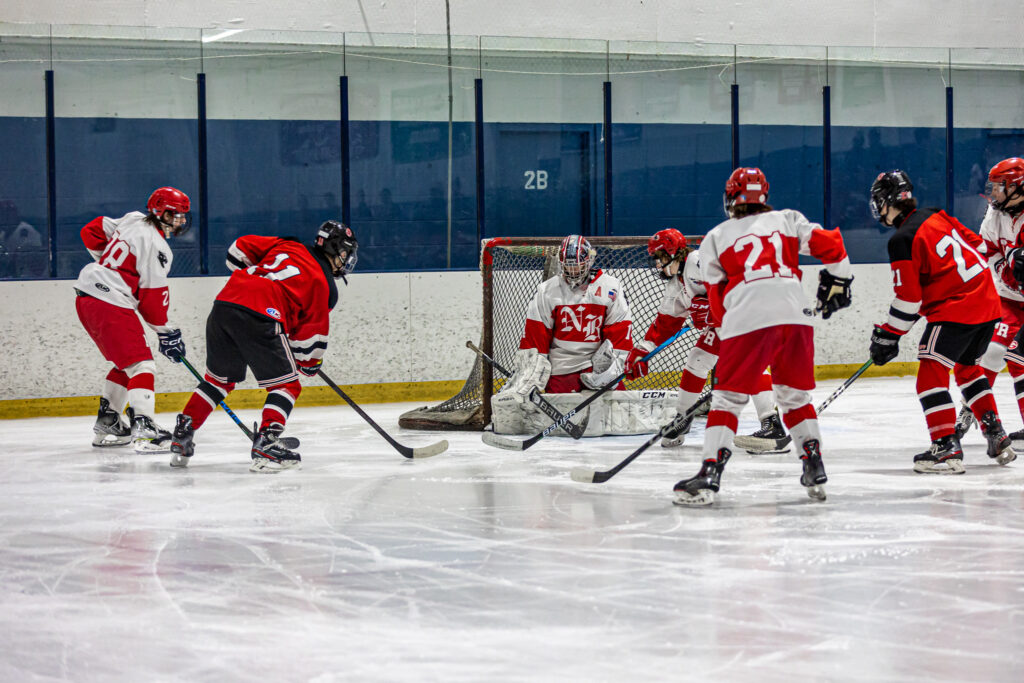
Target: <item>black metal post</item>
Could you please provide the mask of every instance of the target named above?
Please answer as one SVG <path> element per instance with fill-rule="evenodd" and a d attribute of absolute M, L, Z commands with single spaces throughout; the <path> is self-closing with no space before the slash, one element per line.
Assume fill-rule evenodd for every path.
<path fill-rule="evenodd" d="M 351 226 L 350 177 L 351 170 L 350 163 L 350 123 L 348 77 L 342 75 L 339 80 L 340 114 L 340 153 L 341 175 L 341 219 L 344 224 Z"/>
<path fill-rule="evenodd" d="M 954 101 L 952 86 L 946 86 L 946 212 L 952 215 L 954 212 L 954 142 L 953 109 Z"/>
<path fill-rule="evenodd" d="M 831 219 L 831 124 L 830 101 L 830 86 L 826 85 L 822 87 L 823 141 L 823 225 L 827 230 L 832 224 Z"/>
<path fill-rule="evenodd" d="M 483 92 L 483 78 L 475 78 L 474 83 L 475 109 L 475 145 L 476 167 L 476 214 L 477 244 L 479 245 L 485 234 L 485 172 Z"/>
<path fill-rule="evenodd" d="M 197 78 L 198 174 L 198 181 L 199 215 L 198 228 L 200 267 L 200 274 L 209 274 L 209 258 L 208 179 L 206 81 L 206 73 L 198 73 Z"/>
<path fill-rule="evenodd" d="M 613 183 L 612 116 L 612 85 L 611 81 L 605 81 L 603 85 L 604 113 L 604 200 L 605 216 L 604 235 L 613 235 Z"/>
<path fill-rule="evenodd" d="M 739 89 L 738 84 L 734 83 L 730 87 L 731 97 L 731 122 L 732 144 L 732 169 L 740 167 L 739 132 Z"/>
<path fill-rule="evenodd" d="M 45 75 L 45 101 L 46 121 L 45 125 L 46 145 L 47 191 L 47 210 L 49 253 L 49 276 L 53 278 L 57 277 L 57 209 L 55 151 L 55 117 L 54 70 L 46 70 Z"/>

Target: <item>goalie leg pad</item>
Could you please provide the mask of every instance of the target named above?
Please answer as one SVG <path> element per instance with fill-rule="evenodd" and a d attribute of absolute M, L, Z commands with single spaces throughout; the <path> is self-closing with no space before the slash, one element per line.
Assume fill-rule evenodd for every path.
<path fill-rule="evenodd" d="M 651 434 L 675 415 L 676 392 L 664 390 L 632 390 L 608 392 L 597 399 L 581 413 L 573 416 L 570 421 L 578 425 L 586 424 L 584 436 Z M 492 415 L 494 432 L 498 434 L 530 434 L 542 431 L 550 425 L 552 420 L 537 410 L 523 408 L 511 398 L 500 393 L 492 397 Z M 582 399 L 579 393 L 549 394 L 543 395 L 558 411 L 564 414 L 576 407 Z M 565 431 L 555 430 L 550 437 L 566 437 Z"/>

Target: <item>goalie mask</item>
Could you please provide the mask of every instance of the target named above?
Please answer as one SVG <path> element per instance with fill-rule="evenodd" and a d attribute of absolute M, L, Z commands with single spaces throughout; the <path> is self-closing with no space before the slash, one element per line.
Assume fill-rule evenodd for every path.
<path fill-rule="evenodd" d="M 172 187 L 161 187 L 154 191 L 147 202 L 147 209 L 151 220 L 157 228 L 161 230 L 166 238 L 184 235 L 191 226 L 190 201 L 188 196 L 184 192 Z"/>
<path fill-rule="evenodd" d="M 589 280 L 590 273 L 596 259 L 596 251 L 586 239 L 579 235 L 569 235 L 563 241 L 559 250 L 559 261 L 562 279 L 574 289 Z"/>
<path fill-rule="evenodd" d="M 648 252 L 652 268 L 658 273 L 660 277 L 667 280 L 681 273 L 686 258 L 691 250 L 684 235 L 674 228 L 667 228 L 656 233 L 648 240 Z M 671 268 L 672 264 L 677 262 L 679 266 L 673 273 Z"/>
<path fill-rule="evenodd" d="M 907 174 L 899 169 L 894 171 L 880 173 L 871 186 L 869 203 L 872 217 L 884 225 L 891 226 L 893 222 L 887 222 L 884 215 L 888 208 L 895 208 L 899 202 L 913 199 L 913 186 Z"/>
<path fill-rule="evenodd" d="M 742 167 L 734 170 L 727 181 L 723 198 L 725 212 L 730 218 L 734 217 L 736 207 L 742 205 L 767 205 L 769 185 L 765 175 L 760 169 L 752 167 Z"/>
<path fill-rule="evenodd" d="M 1014 214 L 1018 213 L 1024 206 L 1024 202 L 1016 201 L 1011 207 L 1010 202 L 1024 197 L 1024 159 L 1014 157 L 1001 161 L 990 170 L 985 190 L 985 197 L 992 208 L 1001 211 Z"/>
<path fill-rule="evenodd" d="M 345 276 L 353 271 L 357 262 L 358 243 L 351 228 L 338 221 L 328 220 L 319 227 L 314 245 L 319 252 L 324 255 L 330 264 L 335 279 L 341 278 L 347 284 Z"/>

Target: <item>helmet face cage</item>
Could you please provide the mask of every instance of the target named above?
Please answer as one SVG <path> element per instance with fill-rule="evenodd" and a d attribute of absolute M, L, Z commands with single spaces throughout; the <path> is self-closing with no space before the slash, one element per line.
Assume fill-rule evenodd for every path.
<path fill-rule="evenodd" d="M 990 170 L 985 188 L 985 196 L 990 206 L 997 210 L 1003 211 L 1007 209 L 1008 203 L 1024 193 L 1024 159 L 1014 157 L 1001 161 Z M 997 190 L 1001 196 L 996 197 Z"/>
<path fill-rule="evenodd" d="M 759 168 L 751 167 L 742 167 L 734 170 L 727 181 L 723 198 L 723 207 L 728 217 L 733 217 L 734 208 L 739 205 L 747 204 L 767 205 L 769 185 L 765 175 Z"/>
<path fill-rule="evenodd" d="M 596 252 L 587 240 L 579 235 L 570 235 L 564 239 L 559 250 L 559 261 L 561 274 L 566 283 L 575 288 L 586 282 L 596 259 Z"/>
<path fill-rule="evenodd" d="M 670 279 L 674 276 L 668 270 L 673 262 L 678 261 L 681 269 L 684 261 L 690 250 L 686 238 L 677 229 L 669 228 L 655 233 L 648 242 L 648 251 L 651 267 L 664 279 Z"/>
<path fill-rule="evenodd" d="M 880 173 L 872 184 L 870 192 L 869 206 L 873 219 L 887 225 L 891 224 L 884 219 L 884 213 L 886 209 L 894 206 L 899 201 L 913 198 L 913 186 L 907 174 L 899 169 L 894 171 Z"/>
<path fill-rule="evenodd" d="M 185 193 L 172 187 L 161 187 L 152 193 L 147 203 L 147 209 L 159 224 L 166 237 L 184 235 L 191 228 L 190 200 Z"/>
<path fill-rule="evenodd" d="M 323 223 L 318 230 L 315 244 L 323 254 L 330 257 L 332 272 L 335 278 L 342 278 L 354 271 L 358 259 L 357 255 L 358 245 L 352 229 L 340 222 L 331 220 Z M 340 256 L 345 253 L 344 260 L 340 268 L 332 261 Z"/>

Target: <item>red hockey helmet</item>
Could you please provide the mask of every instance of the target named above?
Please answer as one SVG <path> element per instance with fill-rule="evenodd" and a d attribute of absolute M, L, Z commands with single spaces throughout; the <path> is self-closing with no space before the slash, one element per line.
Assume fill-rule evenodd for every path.
<path fill-rule="evenodd" d="M 563 240 L 559 250 L 559 260 L 562 278 L 574 289 L 589 279 L 590 272 L 596 259 L 596 252 L 587 239 L 579 235 L 569 235 Z"/>
<path fill-rule="evenodd" d="M 986 186 L 985 195 L 990 205 L 997 210 L 1005 211 L 1009 202 L 1020 197 L 1024 196 L 1024 159 L 1013 157 L 999 162 L 990 170 Z M 1022 206 L 1021 202 L 1015 202 L 1015 206 Z"/>
<path fill-rule="evenodd" d="M 151 195 L 147 203 L 147 208 L 151 215 L 159 222 L 166 237 L 173 235 L 179 236 L 187 232 L 191 224 L 190 203 L 189 197 L 183 192 L 173 187 L 162 187 L 155 190 Z M 168 212 L 172 213 L 170 217 L 166 216 Z"/>
<path fill-rule="evenodd" d="M 691 250 L 684 235 L 674 228 L 667 228 L 657 232 L 648 240 L 648 252 L 652 268 L 654 268 L 663 279 L 670 279 L 674 275 L 668 270 L 673 262 L 678 261 L 680 266 L 676 273 L 680 272 L 686 257 Z"/>
<path fill-rule="evenodd" d="M 741 167 L 734 170 L 726 182 L 724 197 L 724 205 L 727 216 L 732 217 L 734 208 L 739 205 L 746 204 L 752 204 L 767 205 L 769 185 L 765 175 L 760 169 L 753 167 Z"/>

